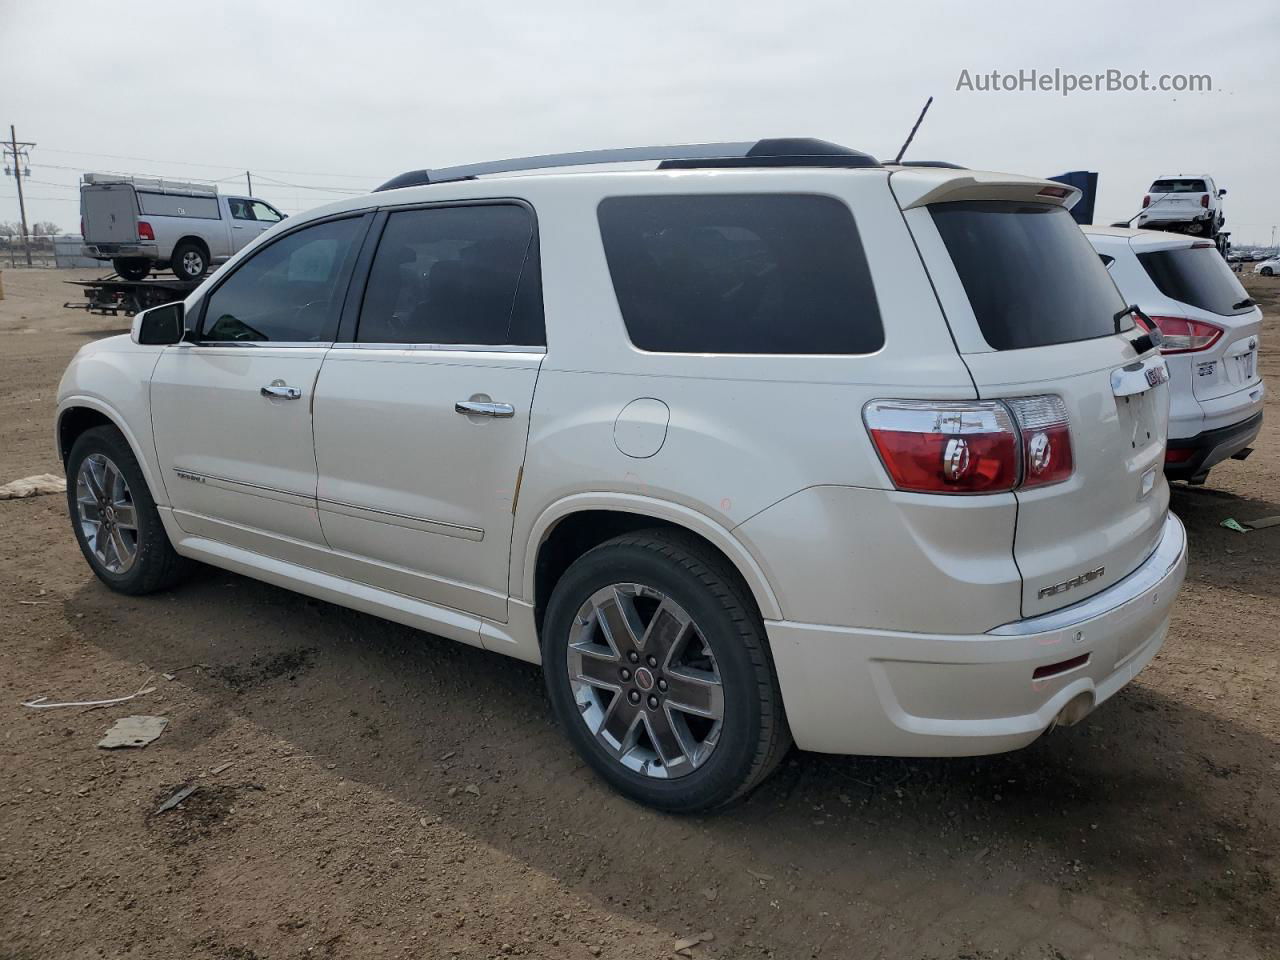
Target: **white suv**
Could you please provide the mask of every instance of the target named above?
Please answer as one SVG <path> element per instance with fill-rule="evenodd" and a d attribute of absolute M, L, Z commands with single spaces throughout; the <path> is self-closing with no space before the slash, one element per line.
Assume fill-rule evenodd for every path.
<path fill-rule="evenodd" d="M 1143 208 L 1137 219 L 1136 227 L 1187 233 L 1211 238 L 1215 237 L 1225 222 L 1221 201 L 1228 191 L 1217 188 L 1212 178 L 1206 174 L 1162 176 L 1154 181 L 1143 199 Z"/>
<path fill-rule="evenodd" d="M 1160 649 L 1185 566 L 1185 538 L 1162 474 L 1168 401 L 1167 370 L 1064 206 L 1076 192 L 1052 182 L 964 170 L 884 166 L 865 154 L 819 141 L 781 140 L 554 156 L 405 174 L 380 191 L 287 220 L 234 258 L 184 301 L 138 315 L 131 334 L 84 347 L 60 383 L 56 438 L 67 469 L 73 529 L 94 572 L 113 589 L 138 594 L 172 583 L 189 557 L 543 666 L 549 698 L 570 740 L 599 773 L 629 796 L 672 811 L 715 807 L 742 795 L 771 771 L 791 742 L 814 751 L 919 756 L 973 755 L 1022 748 L 1056 723 L 1075 722 L 1129 681 Z"/>
<path fill-rule="evenodd" d="M 1121 228 L 1087 226 L 1082 228 L 1128 302 L 1136 307 L 1164 334 L 1161 349 L 1169 366 L 1171 402 L 1165 476 L 1202 484 L 1213 466 L 1229 458 L 1246 459 L 1261 428 L 1265 390 L 1257 364 L 1262 314 L 1212 243 L 1174 234 Z"/>

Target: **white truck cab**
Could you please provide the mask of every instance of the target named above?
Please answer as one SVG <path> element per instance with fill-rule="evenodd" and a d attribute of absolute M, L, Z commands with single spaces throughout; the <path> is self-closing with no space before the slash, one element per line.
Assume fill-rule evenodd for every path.
<path fill-rule="evenodd" d="M 206 274 L 210 266 L 224 262 L 266 230 L 283 220 L 285 216 L 265 201 L 251 197 L 220 194 L 215 186 L 164 179 L 125 177 L 93 173 L 84 175 L 80 189 L 84 256 L 111 261 L 116 272 L 127 281 L 141 279 L 155 268 L 170 268 L 180 280 L 195 280 Z"/>

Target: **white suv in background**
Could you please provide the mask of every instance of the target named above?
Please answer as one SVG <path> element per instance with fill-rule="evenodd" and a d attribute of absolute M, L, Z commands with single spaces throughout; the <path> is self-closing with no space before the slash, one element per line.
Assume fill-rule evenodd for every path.
<path fill-rule="evenodd" d="M 1167 233 L 1085 225 L 1084 231 L 1111 273 L 1126 301 L 1139 307 L 1164 334 L 1161 348 L 1170 369 L 1170 417 L 1165 469 L 1167 477 L 1202 484 L 1210 469 L 1227 458 L 1246 459 L 1261 427 L 1265 388 L 1257 366 L 1262 314 L 1212 243 Z"/>
<path fill-rule="evenodd" d="M 1074 723 L 1128 682 L 1160 649 L 1187 559 L 1163 474 L 1168 372 L 1065 207 L 1077 192 L 1048 181 L 965 170 L 884 166 L 865 154 L 820 141 L 778 140 L 553 156 L 404 174 L 379 191 L 288 219 L 239 254 L 184 301 L 137 315 L 132 333 L 83 347 L 61 381 L 56 426 L 75 534 L 93 571 L 114 590 L 137 594 L 172 584 L 191 558 L 543 666 L 548 695 L 569 739 L 601 776 L 631 797 L 672 811 L 711 808 L 739 797 L 770 773 L 792 741 L 811 751 L 918 756 L 972 755 L 1022 748 L 1057 723 Z"/>
<path fill-rule="evenodd" d="M 1174 231 L 1211 238 L 1215 237 L 1225 222 L 1221 201 L 1228 191 L 1217 188 L 1212 178 L 1205 174 L 1191 176 L 1179 175 L 1162 176 L 1154 181 L 1143 199 L 1143 208 L 1137 219 L 1136 227 Z"/>

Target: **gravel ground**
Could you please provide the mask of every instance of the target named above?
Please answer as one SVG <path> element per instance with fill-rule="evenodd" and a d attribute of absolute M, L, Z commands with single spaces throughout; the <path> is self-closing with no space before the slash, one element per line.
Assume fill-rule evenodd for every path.
<path fill-rule="evenodd" d="M 749 801 L 715 817 L 673 818 L 646 811 L 609 792 L 578 762 L 552 724 L 537 669 L 206 567 L 177 591 L 136 600 L 111 594 L 91 576 L 73 541 L 59 496 L 0 504 L 0 958 L 183 957 L 240 960 L 316 957 L 669 958 L 683 936 L 712 935 L 690 949 L 694 957 L 1023 958 L 1186 957 L 1243 959 L 1280 956 L 1280 709 L 1280 527 L 1239 535 L 1218 523 L 1280 513 L 1280 353 L 1262 355 L 1272 391 L 1266 425 L 1254 457 L 1220 467 L 1203 489 L 1176 488 L 1172 505 L 1190 530 L 1192 562 L 1165 649 L 1134 683 L 1077 727 L 1056 731 L 1017 754 L 969 760 L 908 761 L 795 754 Z M 83 342 L 123 329 L 128 321 L 63 310 L 68 271 L 8 270 L 0 310 L 0 481 L 61 470 L 51 443 L 53 396 L 64 364 Z M 166 715 L 169 728 L 146 749 L 106 752 L 95 744 L 116 718 L 139 712 Z M 18 704 L 29 697 L 100 698 L 134 692 L 150 678 L 155 692 L 114 708 L 33 711 Z M 1270 315 L 1263 345 L 1280 343 L 1280 280 L 1245 279 Z M 154 812 L 180 786 L 197 788 L 176 810 Z"/>

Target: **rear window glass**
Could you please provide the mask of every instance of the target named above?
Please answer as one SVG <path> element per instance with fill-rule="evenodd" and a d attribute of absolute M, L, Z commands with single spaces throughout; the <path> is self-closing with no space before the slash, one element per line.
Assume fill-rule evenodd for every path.
<path fill-rule="evenodd" d="M 1177 179 L 1163 179 L 1155 181 L 1151 187 L 1150 192 L 1155 193 L 1206 193 L 1205 181 L 1201 179 L 1189 179 L 1179 178 Z"/>
<path fill-rule="evenodd" d="M 764 194 L 618 197 L 604 199 L 597 210 L 605 251 L 617 298 L 630 339 L 639 349 L 658 352 L 742 354 L 863 354 L 877 351 L 884 343 L 881 319 L 858 231 L 849 208 L 837 199 L 815 195 Z"/>
<path fill-rule="evenodd" d="M 929 209 L 963 285 L 986 342 L 997 350 L 1037 347 L 1108 336 L 1116 332 L 1115 317 L 1126 305 L 1097 253 L 1066 209 L 1059 206 L 992 201 L 964 201 L 932 205 Z M 1121 330 L 1132 329 L 1132 319 L 1126 315 L 1121 322 Z"/>
<path fill-rule="evenodd" d="M 1220 315 L 1233 315 L 1250 311 L 1254 306 L 1242 285 L 1214 247 L 1206 245 L 1138 254 L 1138 259 L 1157 288 L 1171 299 Z"/>

